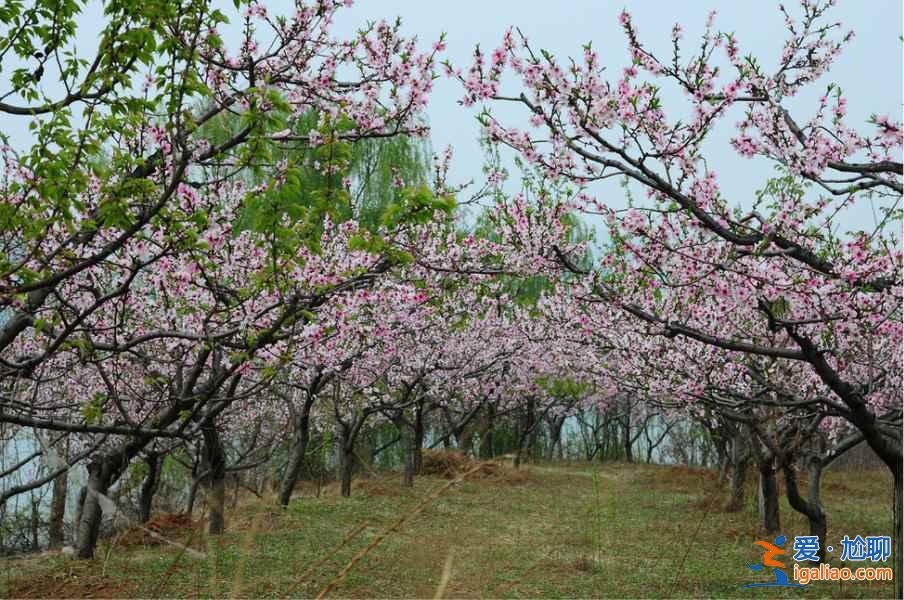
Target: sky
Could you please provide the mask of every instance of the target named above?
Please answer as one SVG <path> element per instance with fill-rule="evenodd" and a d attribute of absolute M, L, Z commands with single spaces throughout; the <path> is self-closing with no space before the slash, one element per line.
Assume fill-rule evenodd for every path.
<path fill-rule="evenodd" d="M 778 1 L 686 1 L 682 2 L 575 0 L 555 2 L 531 0 L 459 0 L 455 2 L 431 2 L 412 0 L 361 0 L 337 19 L 337 30 L 350 33 L 365 21 L 400 16 L 406 33 L 416 34 L 425 46 L 447 33 L 446 59 L 466 70 L 476 44 L 488 52 L 498 46 L 507 27 L 517 26 L 535 47 L 543 48 L 558 56 L 582 56 L 582 45 L 592 40 L 603 65 L 615 74 L 628 64 L 625 38 L 617 18 L 622 9 L 629 10 L 643 44 L 660 56 L 671 56 L 671 29 L 675 22 L 682 24 L 688 57 L 696 45 L 709 11 L 717 10 L 715 29 L 736 34 L 742 53 L 754 53 L 766 67 L 777 64 L 786 35 Z M 830 81 L 839 84 L 848 100 L 848 122 L 859 127 L 875 112 L 900 118 L 902 110 L 902 2 L 898 0 L 840 0 L 830 16 L 857 34 L 826 77 L 790 106 L 799 121 L 809 119 L 816 99 Z M 444 77 L 436 82 L 428 110 L 432 143 L 436 151 L 450 144 L 455 152 L 452 179 L 461 183 L 479 175 L 484 161 L 478 141 L 479 127 L 475 119 L 478 109 L 461 107 L 461 86 Z M 718 127 L 708 145 L 708 167 L 717 171 L 722 189 L 731 203 L 749 206 L 772 172 L 772 165 L 762 160 L 745 159 L 735 155 L 726 144 L 741 113 L 736 113 Z M 847 216 L 846 228 L 867 228 L 874 223 L 873 209 L 863 202 Z M 664 107 L 670 115 L 681 115 L 687 104 L 684 95 L 669 87 L 663 89 Z M 612 207 L 625 205 L 622 189 L 614 182 L 592 191 Z M 510 125 L 525 125 L 527 116 L 524 110 L 496 111 Z M 799 8 L 793 0 L 785 3 L 791 12 Z M 517 85 L 507 88 L 517 96 Z"/>
<path fill-rule="evenodd" d="M 401 17 L 405 35 L 416 35 L 425 50 L 445 32 L 447 48 L 442 57 L 467 70 L 476 44 L 489 51 L 498 46 L 505 29 L 518 26 L 534 45 L 561 57 L 581 55 L 583 44 L 590 41 L 611 73 L 619 73 L 627 63 L 626 41 L 616 18 L 624 7 L 631 13 L 643 44 L 661 56 L 669 56 L 672 24 L 681 23 L 688 48 L 685 57 L 693 50 L 710 9 L 717 11 L 716 30 L 736 33 L 742 53 L 754 53 L 765 66 L 776 65 L 786 33 L 777 0 L 656 2 L 652 0 L 564 0 L 557 2 L 530 0 L 458 0 L 454 2 L 415 0 L 359 0 L 350 8 L 340 12 L 335 23 L 336 36 L 349 36 L 369 21 Z M 841 0 L 830 15 L 847 29 L 853 29 L 857 35 L 835 64 L 830 74 L 789 106 L 799 122 L 811 116 L 815 101 L 830 81 L 840 84 L 848 100 L 848 122 L 863 128 L 871 113 L 887 114 L 900 119 L 902 108 L 902 0 Z M 478 141 L 477 107 L 466 108 L 458 104 L 463 92 L 456 81 L 442 77 L 436 81 L 427 112 L 433 149 L 438 152 L 451 145 L 455 156 L 451 173 L 451 182 L 481 181 L 484 156 Z M 773 171 L 768 161 L 744 159 L 734 154 L 727 144 L 739 112 L 722 122 L 707 143 L 708 167 L 717 171 L 722 189 L 730 203 L 748 207 Z M 79 51 L 87 54 L 96 44 L 96 35 L 102 24 L 100 3 L 95 0 L 84 11 L 78 34 Z M 29 135 L 24 120 L 0 116 L 0 129 L 12 137 L 14 147 L 27 147 Z M 846 217 L 845 227 L 869 228 L 875 217 L 868 203 L 860 203 Z M 664 87 L 662 96 L 667 113 L 673 118 L 687 110 L 686 98 L 672 87 Z M 610 206 L 622 207 L 625 203 L 623 191 L 614 183 L 590 190 Z M 495 111 L 508 126 L 525 125 L 526 113 L 511 107 Z M 265 0 L 270 14 L 290 13 L 295 4 L 286 0 Z M 240 37 L 237 25 L 226 30 L 227 45 L 235 47 Z M 231 0 L 215 0 L 227 14 L 236 15 Z M 501 91 L 521 92 L 516 84 Z M 798 8 L 792 0 L 787 4 L 793 12 Z M 517 188 L 517 176 L 508 184 Z"/>

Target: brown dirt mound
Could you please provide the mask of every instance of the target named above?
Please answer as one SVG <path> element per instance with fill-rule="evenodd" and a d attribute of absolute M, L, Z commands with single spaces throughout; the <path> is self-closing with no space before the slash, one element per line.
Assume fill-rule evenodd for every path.
<path fill-rule="evenodd" d="M 486 461 L 481 463 L 475 475 L 479 477 L 487 477 L 498 476 L 508 470 L 503 465 L 497 462 Z"/>
<path fill-rule="evenodd" d="M 529 480 L 529 467 L 524 467 L 517 469 L 497 461 L 486 461 L 479 464 L 478 470 L 472 477 L 475 479 L 481 479 L 493 484 L 503 483 L 511 485 L 516 485 L 524 483 Z"/>
<path fill-rule="evenodd" d="M 429 475 L 440 476 L 448 479 L 452 479 L 466 472 L 477 469 L 468 476 L 468 480 L 483 480 L 489 483 L 503 483 L 515 485 L 526 482 L 529 478 L 528 468 L 516 469 L 498 459 L 477 462 L 460 451 L 454 450 L 445 451 L 431 450 L 425 450 L 423 454 L 422 475 Z"/>
<path fill-rule="evenodd" d="M 144 525 L 144 529 L 138 526 L 131 528 L 118 537 L 115 545 L 124 547 L 139 546 L 151 546 L 163 544 L 162 540 L 153 536 L 148 530 L 170 539 L 183 537 L 184 533 L 188 532 L 196 527 L 190 516 L 184 513 L 165 513 L 154 516 L 149 522 Z"/>
<path fill-rule="evenodd" d="M 422 466 L 421 473 L 425 475 L 434 475 L 452 479 L 473 467 L 474 463 L 470 458 L 460 451 L 454 450 L 447 451 L 433 450 L 424 450 L 422 457 Z"/>

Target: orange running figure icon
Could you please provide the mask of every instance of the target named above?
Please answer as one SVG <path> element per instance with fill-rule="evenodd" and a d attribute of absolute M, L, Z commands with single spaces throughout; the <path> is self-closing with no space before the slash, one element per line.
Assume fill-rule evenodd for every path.
<path fill-rule="evenodd" d="M 760 571 L 768 567 L 772 567 L 773 575 L 774 580 L 769 582 L 757 582 L 745 584 L 740 587 L 744 588 L 759 587 L 797 587 L 802 588 L 807 586 L 805 585 L 789 581 L 787 574 L 783 571 L 784 565 L 773 557 L 786 554 L 786 551 L 780 547 L 785 544 L 786 538 L 782 535 L 778 535 L 775 539 L 775 544 L 760 540 L 754 542 L 754 544 L 759 546 L 765 550 L 761 565 L 755 565 L 747 563 L 747 567 L 754 571 Z"/>
<path fill-rule="evenodd" d="M 754 544 L 760 546 L 766 550 L 763 556 L 763 566 L 784 568 L 784 564 L 773 558 L 774 556 L 785 554 L 786 551 L 769 542 L 759 540 L 754 542 Z"/>

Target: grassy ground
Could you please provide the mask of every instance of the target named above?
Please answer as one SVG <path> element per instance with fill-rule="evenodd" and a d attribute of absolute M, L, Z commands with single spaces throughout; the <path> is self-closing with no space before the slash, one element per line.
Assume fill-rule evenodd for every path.
<path fill-rule="evenodd" d="M 679 467 L 611 464 L 600 466 L 535 466 L 498 476 L 455 484 L 418 514 L 412 516 L 358 562 L 329 595 L 335 597 L 434 597 L 439 590 L 447 597 L 869 597 L 892 597 L 892 584 L 815 583 L 808 589 L 742 590 L 741 584 L 769 579 L 744 565 L 759 562 L 762 553 L 751 542 L 766 537 L 756 530 L 753 503 L 737 514 L 721 512 L 723 497 L 712 471 Z M 329 489 L 320 498 L 300 497 L 285 512 L 260 502 L 248 502 L 232 514 L 228 533 L 214 542 L 184 530 L 181 539 L 206 552 L 205 558 L 190 557 L 174 546 L 128 547 L 126 538 L 102 545 L 94 562 L 81 562 L 46 556 L 0 562 L 0 594 L 16 597 L 174 597 L 256 597 L 315 596 L 378 534 L 446 480 L 420 477 L 414 490 L 401 489 L 396 476 L 359 481 L 350 499 L 342 499 Z M 831 542 L 847 534 L 891 534 L 891 479 L 886 473 L 828 473 L 823 486 Z M 782 531 L 788 538 L 808 532 L 805 521 L 782 503 Z M 364 527 L 335 553 L 332 548 L 365 522 Z"/>

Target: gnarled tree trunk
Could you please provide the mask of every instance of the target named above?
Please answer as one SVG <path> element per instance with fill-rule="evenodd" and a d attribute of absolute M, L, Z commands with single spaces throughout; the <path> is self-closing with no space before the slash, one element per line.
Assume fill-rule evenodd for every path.
<path fill-rule="evenodd" d="M 290 451 L 289 462 L 287 466 L 286 472 L 280 484 L 278 500 L 281 506 L 287 506 L 303 469 L 305 460 L 309 434 L 309 429 L 307 423 L 303 426 L 296 425 L 294 437 Z"/>
<path fill-rule="evenodd" d="M 139 501 L 139 519 L 141 523 L 149 522 L 151 514 L 153 499 L 159 485 L 159 478 L 161 465 L 160 454 L 157 452 L 149 452 L 145 459 L 148 470 L 141 487 Z"/>
<path fill-rule="evenodd" d="M 826 537 L 827 527 L 826 516 L 822 508 L 820 498 L 820 491 L 822 468 L 822 464 L 819 457 L 811 456 L 806 459 L 806 466 L 808 478 L 808 496 L 806 500 L 800 495 L 797 484 L 797 478 L 792 465 L 785 463 L 782 467 L 785 479 L 786 495 L 792 508 L 805 516 L 808 520 L 811 536 L 817 536 L 819 540 L 819 548 L 818 555 L 820 563 L 825 561 L 826 553 Z"/>
<path fill-rule="evenodd" d="M 93 558 L 100 530 L 101 521 L 103 516 L 98 494 L 106 495 L 117 473 L 112 461 L 116 460 L 110 455 L 103 455 L 87 463 L 88 475 L 85 498 L 82 504 L 81 517 L 77 525 L 75 549 L 75 557 L 82 559 L 88 559 Z"/>
<path fill-rule="evenodd" d="M 293 417 L 293 438 L 288 466 L 284 477 L 280 485 L 278 501 L 282 506 L 286 506 L 290 500 L 303 468 L 310 436 L 310 414 L 318 393 L 326 380 L 322 373 L 318 373 L 312 381 L 306 392 L 305 400 L 298 414 Z"/>
<path fill-rule="evenodd" d="M 530 446 L 531 436 L 536 425 L 536 419 L 535 410 L 536 402 L 534 398 L 529 396 L 526 403 L 525 408 L 517 435 L 517 447 L 514 462 L 514 468 L 519 468 L 522 462 L 523 456 Z"/>
<path fill-rule="evenodd" d="M 416 436 L 414 431 L 402 422 L 401 428 L 405 451 L 405 459 L 402 484 L 406 487 L 413 487 L 415 475 L 417 471 L 417 459 Z"/>
<path fill-rule="evenodd" d="M 481 415 L 478 424 L 478 432 L 480 437 L 480 441 L 478 453 L 481 460 L 488 460 L 493 458 L 493 430 L 494 426 L 495 412 L 491 405 L 487 404 Z"/>
<path fill-rule="evenodd" d="M 730 448 L 726 455 L 728 460 L 729 482 L 729 497 L 725 509 L 728 512 L 737 512 L 743 507 L 744 491 L 747 475 L 749 458 L 746 451 L 743 439 L 738 431 L 732 437 L 730 441 Z"/>
<path fill-rule="evenodd" d="M 65 512 L 68 487 L 68 470 L 55 478 L 53 481 L 48 533 L 48 543 L 50 548 L 54 549 L 62 547 L 64 543 L 64 530 Z"/>
<path fill-rule="evenodd" d="M 209 517 L 208 534 L 213 535 L 221 535 L 225 530 L 225 490 L 226 460 L 225 451 L 217 429 L 213 423 L 203 425 L 201 429 L 203 439 L 200 466 L 201 474 L 199 478 L 200 484 L 204 489 L 208 507 Z"/>
<path fill-rule="evenodd" d="M 340 424 L 339 428 L 338 450 L 340 485 L 341 497 L 351 497 L 351 486 L 355 463 L 354 456 L 354 441 L 350 427 Z"/>
<path fill-rule="evenodd" d="M 414 420 L 413 453 L 413 469 L 415 474 L 421 474 L 423 465 L 423 449 L 425 433 L 424 412 L 422 402 L 415 408 Z"/>
<path fill-rule="evenodd" d="M 768 533 L 777 533 L 780 527 L 778 491 L 773 459 L 758 461 L 759 481 L 758 502 L 760 526 Z"/>
<path fill-rule="evenodd" d="M 79 490 L 76 500 L 76 509 L 75 516 L 73 520 L 73 538 L 77 538 L 79 524 L 81 523 L 84 505 L 87 494 L 87 485 L 82 485 Z"/>
<path fill-rule="evenodd" d="M 546 454 L 546 459 L 552 461 L 556 456 L 557 450 L 560 459 L 563 459 L 562 440 L 562 429 L 564 424 L 565 418 L 564 416 L 560 417 L 555 417 L 549 420 L 548 422 L 550 433 L 550 442 Z"/>
<path fill-rule="evenodd" d="M 748 465 L 746 458 L 736 460 L 731 460 L 729 470 L 729 496 L 725 508 L 725 512 L 736 512 L 741 510 L 743 506 L 745 484 L 747 476 Z"/>
<path fill-rule="evenodd" d="M 622 443 L 624 452 L 625 460 L 630 463 L 634 462 L 633 447 L 633 442 L 631 434 L 631 417 L 630 412 L 626 412 L 626 414 L 622 417 L 621 422 Z"/>
<path fill-rule="evenodd" d="M 351 486 L 354 468 L 354 459 L 353 452 L 343 449 L 341 456 L 342 458 L 340 467 L 341 483 L 341 497 L 351 497 Z"/>
<path fill-rule="evenodd" d="M 287 506 L 300 476 L 304 465 L 310 432 L 310 405 L 306 404 L 301 413 L 296 417 L 294 425 L 294 433 L 288 466 L 284 477 L 281 483 L 278 498 L 280 505 Z"/>

